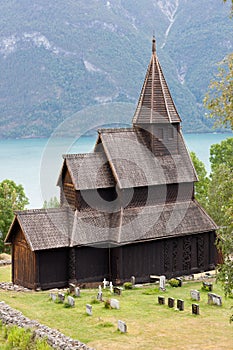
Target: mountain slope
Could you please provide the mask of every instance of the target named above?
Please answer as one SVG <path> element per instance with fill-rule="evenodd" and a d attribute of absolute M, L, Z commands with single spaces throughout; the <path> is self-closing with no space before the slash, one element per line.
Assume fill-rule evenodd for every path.
<path fill-rule="evenodd" d="M 85 107 L 108 102 L 123 102 L 136 103 L 150 58 L 152 32 L 156 34 L 158 56 L 178 110 L 183 121 L 183 127 L 186 132 L 199 131 L 210 131 L 211 122 L 205 119 L 202 101 L 210 80 L 217 69 L 217 63 L 227 54 L 232 51 L 233 44 L 232 33 L 232 21 L 229 17 L 229 6 L 222 4 L 220 0 L 193 1 L 183 0 L 116 0 L 112 1 L 98 0 L 81 1 L 75 0 L 50 2 L 43 0 L 36 0 L 32 2 L 28 0 L 10 0 L 1 4 L 0 27 L 0 137 L 35 137 L 48 136 L 66 118 Z M 114 112 L 108 121 L 114 121 Z M 129 115 L 129 123 L 132 115 Z"/>

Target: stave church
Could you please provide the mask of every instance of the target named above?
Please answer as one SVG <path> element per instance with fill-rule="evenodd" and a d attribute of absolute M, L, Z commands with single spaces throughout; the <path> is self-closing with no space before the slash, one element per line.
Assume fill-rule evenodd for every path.
<path fill-rule="evenodd" d="M 213 269 L 217 263 L 218 255 L 215 245 L 217 226 L 196 200 L 194 192 L 194 184 L 198 179 L 182 135 L 181 120 L 174 103 L 157 56 L 155 38 L 152 42 L 152 54 L 130 128 L 99 129 L 93 153 L 84 154 L 71 154 L 63 155 L 63 163 L 57 183 L 60 188 L 60 207 L 55 209 L 45 209 L 17 211 L 4 243 L 12 246 L 12 283 L 32 289 L 45 289 L 66 287 L 70 283 L 88 286 L 105 278 L 119 284 L 129 281 L 131 276 L 135 276 L 137 283 L 150 282 L 150 275 L 164 275 L 168 278 L 196 273 Z"/>

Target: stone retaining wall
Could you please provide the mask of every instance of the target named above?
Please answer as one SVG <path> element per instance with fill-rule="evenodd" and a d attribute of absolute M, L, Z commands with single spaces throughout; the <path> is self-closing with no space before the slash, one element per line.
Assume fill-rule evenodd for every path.
<path fill-rule="evenodd" d="M 78 349 L 87 350 L 93 350 L 84 344 L 78 341 L 68 337 L 56 330 L 48 327 L 26 317 L 20 312 L 14 309 L 13 309 L 4 302 L 0 302 L 0 318 L 4 324 L 9 325 L 15 325 L 22 328 L 30 328 L 37 338 L 46 338 L 49 345 L 55 349 L 64 350 L 80 350 Z"/>

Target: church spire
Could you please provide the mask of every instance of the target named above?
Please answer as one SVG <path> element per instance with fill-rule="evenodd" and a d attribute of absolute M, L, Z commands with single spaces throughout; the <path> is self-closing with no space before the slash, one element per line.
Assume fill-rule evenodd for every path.
<path fill-rule="evenodd" d="M 152 45 L 152 54 L 156 54 L 156 42 L 155 37 L 153 34 Z"/>
<path fill-rule="evenodd" d="M 143 124 L 180 123 L 181 121 L 172 98 L 156 54 L 156 41 L 153 35 L 152 42 L 152 55 L 147 71 L 143 86 L 141 92 L 136 110 L 133 119 L 133 124 Z"/>

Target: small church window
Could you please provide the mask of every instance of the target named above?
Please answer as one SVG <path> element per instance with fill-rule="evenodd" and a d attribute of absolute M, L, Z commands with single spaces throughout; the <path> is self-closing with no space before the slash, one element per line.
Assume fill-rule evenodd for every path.
<path fill-rule="evenodd" d="M 173 139 L 174 137 L 174 132 L 173 128 L 168 128 L 168 139 Z"/>

